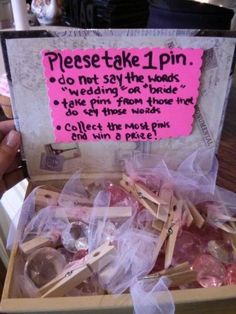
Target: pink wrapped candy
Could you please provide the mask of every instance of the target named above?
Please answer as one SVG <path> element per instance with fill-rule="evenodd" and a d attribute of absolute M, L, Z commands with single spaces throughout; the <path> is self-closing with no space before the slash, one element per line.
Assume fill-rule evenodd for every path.
<path fill-rule="evenodd" d="M 225 241 L 218 241 L 212 240 L 208 242 L 208 249 L 209 253 L 220 261 L 225 264 L 229 264 L 234 263 L 235 259 L 233 251 L 233 249 L 230 243 Z"/>
<path fill-rule="evenodd" d="M 233 265 L 228 266 L 227 270 L 226 283 L 226 284 L 231 285 L 235 285 L 236 283 L 236 264 L 231 264 Z"/>
<path fill-rule="evenodd" d="M 203 249 L 202 244 L 200 239 L 197 235 L 190 232 L 184 230 L 178 237 L 176 242 L 174 254 L 173 259 L 173 264 L 175 265 L 188 261 L 191 265 L 195 259 L 199 254 L 203 253 Z"/>
<path fill-rule="evenodd" d="M 226 274 L 226 270 L 223 264 L 218 261 L 217 259 L 210 255 L 206 254 L 202 254 L 196 258 L 192 266 L 192 269 L 197 272 L 197 280 L 198 282 L 201 286 L 206 288 L 211 287 L 219 287 L 223 285 L 225 280 Z"/>
<path fill-rule="evenodd" d="M 115 185 L 111 183 L 111 185 L 110 183 L 107 190 L 111 193 L 110 207 L 111 206 L 115 206 L 117 204 L 122 202 L 127 199 L 128 196 L 126 192 L 119 186 Z"/>

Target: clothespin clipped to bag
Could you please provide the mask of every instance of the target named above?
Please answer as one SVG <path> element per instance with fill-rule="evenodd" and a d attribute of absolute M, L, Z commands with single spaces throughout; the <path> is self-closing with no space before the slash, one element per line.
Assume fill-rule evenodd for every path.
<path fill-rule="evenodd" d="M 219 221 L 220 222 L 215 222 L 214 224 L 217 228 L 221 229 L 226 232 L 231 234 L 235 234 L 236 233 L 236 229 L 234 225 L 233 226 L 232 221 L 228 220 L 229 221 L 226 221 L 223 223 Z"/>
<path fill-rule="evenodd" d="M 158 196 L 150 190 L 142 183 L 133 181 L 133 180 L 124 174 L 123 174 L 121 182 L 120 180 L 120 185 L 129 193 L 145 208 L 154 216 L 159 218 L 161 221 L 165 222 L 167 218 L 167 216 L 164 209 L 164 212 L 163 210 L 163 205 L 167 205 L 165 201 L 164 201 Z"/>
<path fill-rule="evenodd" d="M 202 228 L 205 223 L 205 219 L 203 217 L 191 201 L 187 200 L 185 200 L 186 204 L 187 205 L 190 212 L 193 218 L 193 220 L 195 224 L 199 229 Z"/>
<path fill-rule="evenodd" d="M 180 193 L 176 192 L 176 198 L 183 201 L 183 207 L 184 211 L 183 215 L 185 218 L 187 228 L 188 227 L 193 223 L 200 229 L 201 228 L 202 228 L 205 223 L 205 219 L 204 218 L 200 213 L 193 203 L 189 200 L 188 199 L 184 199 Z"/>
<path fill-rule="evenodd" d="M 232 215 L 230 215 L 230 213 L 227 207 L 222 203 L 220 203 L 220 206 L 219 204 L 221 211 L 220 209 L 221 214 L 215 218 L 220 221 L 218 221 L 215 225 L 219 228 L 223 230 L 228 233 L 232 234 L 236 234 L 236 217 L 232 217 Z"/>
<path fill-rule="evenodd" d="M 60 191 L 53 191 L 48 189 L 42 188 L 38 188 L 36 192 L 35 205 L 40 208 L 42 208 L 48 206 L 58 205 L 58 200 L 60 195 Z M 74 203 L 75 207 L 77 205 L 84 205 L 89 206 L 93 205 L 93 200 L 90 199 L 86 197 L 77 196 L 73 195 L 69 195 L 63 194 L 63 198 L 64 200 L 68 200 Z"/>
<path fill-rule="evenodd" d="M 35 197 L 35 206 L 39 208 L 42 208 L 48 206 L 58 205 L 58 200 L 60 193 L 60 191 L 47 189 L 40 187 L 36 190 Z"/>
<path fill-rule="evenodd" d="M 168 237 L 166 241 L 165 256 L 165 260 L 164 265 L 165 269 L 169 267 L 171 265 L 175 246 L 178 233 L 181 226 L 183 202 L 180 200 L 173 199 L 173 203 L 172 205 L 174 213 L 173 214 L 173 218 L 171 222 L 171 224 L 168 230 Z"/>
<path fill-rule="evenodd" d="M 216 227 L 226 232 L 226 233 L 235 234 L 236 232 L 236 217 L 233 217 L 224 203 L 220 202 L 209 202 L 209 204 L 203 205 L 203 207 L 206 211 L 207 208 L 207 220 Z M 201 205 L 200 203 L 198 206 L 201 211 Z"/>
<path fill-rule="evenodd" d="M 106 242 L 86 256 L 83 265 L 79 264 L 74 264 L 66 269 L 62 274 L 60 274 L 45 285 L 39 290 L 43 298 L 50 297 L 59 297 L 64 295 L 80 284 L 85 280 L 95 274 L 96 274 L 110 263 L 111 259 L 110 255 L 115 252 L 115 247 L 108 242 Z"/>
<path fill-rule="evenodd" d="M 186 262 L 170 268 L 169 269 L 165 269 L 157 273 L 155 273 L 148 275 L 143 278 L 145 280 L 157 280 L 164 276 L 170 281 L 170 286 L 168 287 L 177 287 L 181 285 L 188 284 L 197 280 L 197 273 L 191 269 L 191 268 L 188 262 Z"/>
<path fill-rule="evenodd" d="M 168 215 L 168 219 L 167 220 L 164 224 L 162 229 L 160 233 L 158 243 L 155 249 L 154 255 L 157 256 L 158 256 L 161 250 L 161 249 L 169 235 L 171 234 L 171 229 L 174 213 L 173 208 L 170 208 Z"/>
<path fill-rule="evenodd" d="M 168 268 L 171 264 L 173 256 L 176 241 L 179 229 L 180 229 L 181 224 L 182 206 L 182 202 L 178 200 L 176 204 L 176 199 L 173 199 L 172 202 L 168 216 L 168 218 L 161 231 L 159 238 L 158 244 L 155 250 L 155 256 L 158 256 L 163 245 L 166 243 L 165 252 L 165 268 Z"/>
<path fill-rule="evenodd" d="M 232 228 L 234 234 L 235 232 L 236 234 L 236 218 L 231 217 L 228 223 L 229 223 Z"/>
<path fill-rule="evenodd" d="M 168 217 L 168 213 L 169 213 L 171 207 L 171 203 L 174 196 L 173 195 L 173 191 L 171 188 L 167 188 L 163 186 L 162 186 L 159 192 L 159 197 L 165 201 L 166 203 L 167 204 L 163 204 L 162 211 L 163 213 L 162 218 L 164 218 L 165 219 L 160 219 L 160 215 L 155 221 L 153 221 L 152 227 L 158 231 L 161 232 L 162 229 L 164 225 L 163 222 L 164 221 L 166 222 Z"/>
<path fill-rule="evenodd" d="M 194 220 L 192 215 L 189 209 L 189 207 L 185 200 L 181 200 L 183 201 L 183 223 L 189 228 L 192 224 Z"/>
<path fill-rule="evenodd" d="M 192 224 L 194 220 L 194 219 L 189 208 L 189 206 L 186 201 L 182 196 L 180 193 L 176 192 L 175 191 L 175 195 L 177 199 L 182 201 L 183 203 L 183 213 L 182 218 L 183 216 L 183 222 L 182 220 L 183 224 L 184 224 L 188 227 L 190 227 Z"/>
<path fill-rule="evenodd" d="M 153 223 L 152 227 L 160 232 L 160 234 L 157 248 L 156 250 L 157 257 L 162 247 L 166 242 L 165 255 L 165 268 L 168 268 L 171 264 L 173 256 L 174 250 L 175 245 L 178 232 L 181 225 L 182 205 L 183 205 L 182 201 L 177 201 L 173 193 L 172 188 L 163 184 L 159 192 L 159 196 L 166 202 L 165 208 L 166 216 L 166 222 L 162 225 L 160 224 L 160 220 L 156 219 Z"/>
<path fill-rule="evenodd" d="M 76 207 L 71 207 L 65 208 L 65 212 L 61 213 L 59 210 L 56 216 L 58 218 L 62 217 L 63 218 L 66 216 L 70 222 L 81 220 L 85 223 L 89 223 L 89 218 L 90 218 L 92 214 L 94 218 L 100 219 L 105 217 L 108 219 L 127 219 L 131 217 L 132 215 L 132 210 L 131 206 L 114 206 L 110 207 L 102 206 L 95 207 L 79 206 L 74 206 Z"/>
<path fill-rule="evenodd" d="M 30 254 L 31 253 L 35 250 L 44 247 L 55 247 L 58 245 L 58 241 L 53 241 L 48 238 L 40 236 L 39 236 L 20 244 L 19 247 L 22 252 L 26 255 Z"/>
<path fill-rule="evenodd" d="M 167 240 L 165 263 L 165 267 L 168 267 L 171 263 L 173 255 L 175 243 L 180 226 L 180 222 L 182 211 L 182 201 L 177 202 L 177 207 L 176 204 L 176 199 L 174 198 L 172 189 L 168 188 L 164 188 L 160 190 L 159 196 L 154 193 L 145 186 L 144 184 L 135 182 L 130 178 L 123 174 L 122 180 L 120 182 L 121 186 L 127 191 L 142 204 L 145 208 L 149 210 L 151 214 L 156 217 L 156 219 L 153 224 L 153 227 L 160 232 L 158 244 L 155 250 L 155 255 L 158 256 L 160 251 L 166 240 Z"/>
<path fill-rule="evenodd" d="M 225 229 L 224 232 L 225 230 L 224 234 L 224 238 L 225 240 L 230 242 L 233 250 L 234 252 L 235 258 L 236 256 L 236 228 L 233 228 L 231 224 L 230 229 L 228 229 L 229 227 L 229 225 L 226 231 Z"/>

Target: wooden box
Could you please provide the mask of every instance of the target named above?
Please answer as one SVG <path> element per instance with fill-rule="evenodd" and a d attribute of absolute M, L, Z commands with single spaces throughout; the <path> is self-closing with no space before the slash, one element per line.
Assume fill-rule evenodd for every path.
<path fill-rule="evenodd" d="M 6 64 L 10 80 L 17 126 L 22 133 L 24 151 L 30 176 L 30 183 L 29 190 L 36 186 L 48 183 L 57 187 L 62 187 L 64 183 L 77 168 L 82 166 L 85 171 L 81 173 L 81 180 L 86 182 L 95 180 L 99 178 L 119 179 L 123 160 L 128 156 L 134 156 L 140 153 L 150 153 L 154 155 L 166 156 L 168 165 L 174 168 L 185 158 L 199 147 L 213 149 L 212 158 L 218 146 L 219 142 L 226 102 L 227 94 L 230 84 L 230 76 L 235 44 L 235 39 L 205 37 L 191 37 L 196 34 L 192 31 L 180 32 L 176 31 L 142 30 L 118 30 L 116 31 L 80 31 L 51 33 L 47 32 L 22 33 L 20 40 L 14 33 L 3 34 L 2 40 Z M 55 171 L 47 159 L 43 159 L 48 149 L 55 150 L 53 140 L 53 133 L 49 113 L 47 95 L 43 80 L 40 58 L 37 54 L 40 50 L 46 48 L 105 47 L 116 47 L 117 43 L 123 47 L 151 46 L 178 46 L 201 47 L 206 50 L 205 58 L 204 73 L 202 77 L 201 90 L 192 134 L 186 138 L 164 140 L 160 143 L 84 143 L 70 147 L 72 154 L 65 153 L 63 167 L 60 171 Z M 8 313 L 133 313 L 132 300 L 130 294 L 123 294 L 119 296 L 107 295 L 97 296 L 50 298 L 45 299 L 37 298 L 11 298 L 11 292 L 14 284 L 13 275 L 18 249 L 17 244 L 12 250 L 5 284 L 1 302 L 1 312 Z M 224 286 L 219 288 L 205 288 L 171 291 L 176 307 L 176 313 L 208 313 L 212 311 L 216 314 L 229 313 L 236 313 L 236 286 Z M 160 303 L 165 301 L 165 294 L 162 293 Z M 215 107 L 208 103 L 210 99 L 215 102 Z M 171 157 L 174 150 L 176 158 Z M 170 155 L 165 154 L 166 150 Z"/>
<path fill-rule="evenodd" d="M 13 283 L 13 278 L 14 266 L 17 254 L 18 248 L 16 245 L 12 250 L 6 278 L 1 303 L 1 311 L 4 313 L 65 313 L 133 313 L 132 300 L 130 294 L 123 294 L 119 296 L 107 295 L 92 296 L 70 297 L 48 298 L 44 299 L 40 298 L 22 299 L 10 297 Z M 214 313 L 219 314 L 225 313 L 230 314 L 235 313 L 236 305 L 236 286 L 224 286 L 219 288 L 206 288 L 190 289 L 171 291 L 176 307 L 176 313 L 182 314 L 187 313 L 200 313 L 198 314 L 208 313 L 214 310 Z M 99 178 L 104 177 L 103 173 L 102 175 L 84 175 L 84 182 L 90 182 Z M 31 182 L 29 187 L 30 191 L 34 187 L 41 185 L 42 182 Z M 50 184 L 59 187 L 58 182 L 49 181 L 51 182 L 43 182 L 43 184 Z M 113 175 L 108 178 L 116 181 L 119 177 L 119 175 Z M 161 302 L 165 302 L 164 292 L 161 298 Z M 64 182 L 61 180 L 60 184 Z"/>

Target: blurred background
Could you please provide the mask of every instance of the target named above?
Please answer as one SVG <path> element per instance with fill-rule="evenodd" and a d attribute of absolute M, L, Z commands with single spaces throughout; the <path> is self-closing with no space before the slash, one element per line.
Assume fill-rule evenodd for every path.
<path fill-rule="evenodd" d="M 77 27 L 84 28 L 152 28 L 197 28 L 220 29 L 236 29 L 236 18 L 234 17 L 236 10 L 236 0 L 137 0 L 47 0 L 18 0 L 18 2 L 27 2 L 28 19 L 31 26 L 42 25 L 56 25 Z M 9 28 L 14 27 L 11 0 L 0 0 L 0 28 Z"/>

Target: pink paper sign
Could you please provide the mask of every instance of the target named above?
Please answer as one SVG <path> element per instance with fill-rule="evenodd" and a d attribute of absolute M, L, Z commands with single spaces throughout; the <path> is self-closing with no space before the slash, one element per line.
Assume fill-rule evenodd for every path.
<path fill-rule="evenodd" d="M 110 49 L 88 49 L 42 51 L 43 61 L 55 138 L 55 142 L 90 141 L 106 140 L 117 141 L 152 141 L 172 137 L 188 136 L 192 130 L 194 110 L 198 96 L 199 89 L 203 49 L 181 49 L 177 48 L 171 49 L 164 48 L 120 49 L 108 48 Z"/>

